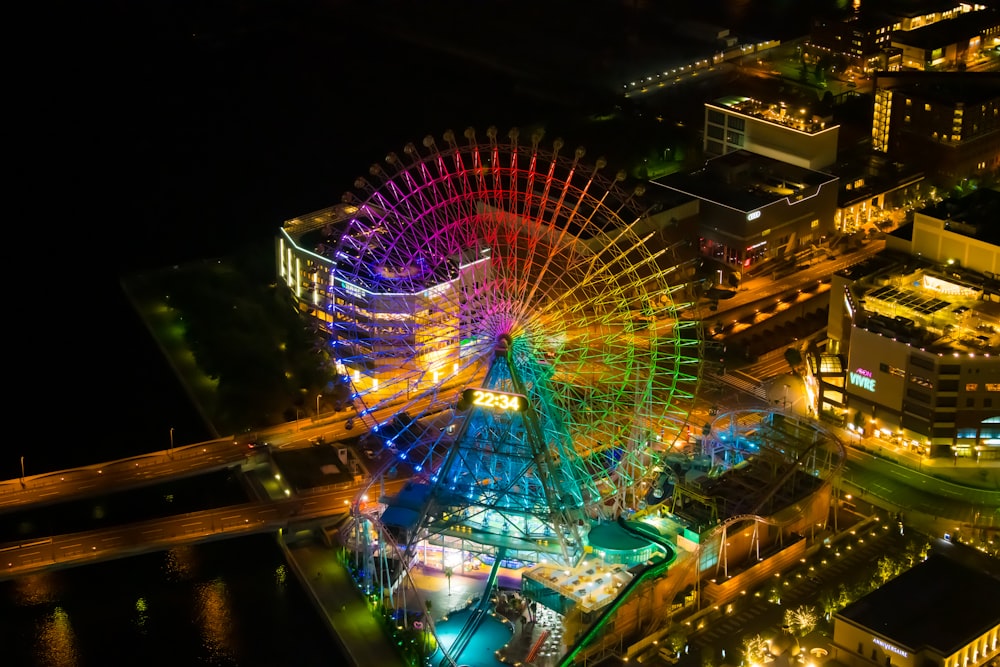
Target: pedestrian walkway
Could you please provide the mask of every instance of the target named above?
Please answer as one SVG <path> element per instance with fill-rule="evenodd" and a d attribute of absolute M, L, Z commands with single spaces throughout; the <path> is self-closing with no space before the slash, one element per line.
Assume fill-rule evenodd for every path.
<path fill-rule="evenodd" d="M 350 577 L 349 573 L 336 556 L 336 551 L 320 543 L 307 542 L 283 546 L 288 562 L 352 665 L 359 667 L 407 667 L 403 658 L 391 645 L 379 621 L 370 611 L 366 602 Z"/>

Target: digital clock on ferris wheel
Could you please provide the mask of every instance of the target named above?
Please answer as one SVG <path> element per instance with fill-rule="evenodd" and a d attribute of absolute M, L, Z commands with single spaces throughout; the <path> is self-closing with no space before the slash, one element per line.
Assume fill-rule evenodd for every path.
<path fill-rule="evenodd" d="M 525 410 L 527 406 L 527 398 L 523 395 L 480 388 L 468 388 L 463 391 L 460 403 L 462 409 L 477 407 L 500 412 L 520 412 Z"/>

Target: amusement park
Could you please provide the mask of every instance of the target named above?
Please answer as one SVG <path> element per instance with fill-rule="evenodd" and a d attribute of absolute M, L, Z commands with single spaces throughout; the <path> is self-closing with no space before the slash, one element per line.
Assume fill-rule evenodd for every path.
<path fill-rule="evenodd" d="M 695 293 L 695 262 L 671 227 L 644 199 L 642 186 L 627 191 L 625 174 L 605 174 L 606 163 L 536 133 L 527 138 L 489 128 L 482 138 L 472 129 L 408 145 L 372 167 L 335 206 L 287 221 L 275 243 L 279 275 L 302 312 L 321 325 L 357 413 L 351 422 L 373 455 L 365 486 L 333 538 L 372 614 L 380 616 L 412 665 L 582 664 L 649 653 L 672 626 L 733 600 L 803 558 L 836 531 L 838 499 L 833 482 L 846 460 L 842 441 L 819 422 L 779 407 L 722 411 L 704 423 L 691 421 L 707 356 Z M 476 582 L 460 596 L 450 596 L 452 579 Z"/>

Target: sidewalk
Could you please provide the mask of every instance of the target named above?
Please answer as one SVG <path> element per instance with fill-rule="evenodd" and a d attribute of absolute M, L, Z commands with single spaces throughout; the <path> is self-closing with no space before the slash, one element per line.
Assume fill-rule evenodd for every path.
<path fill-rule="evenodd" d="M 404 661 L 391 645 L 388 638 L 379 623 L 369 609 L 361 593 L 351 580 L 346 568 L 337 560 L 335 551 L 321 544 L 308 543 L 288 545 L 281 542 L 287 560 L 336 640 L 340 645 L 351 664 L 357 667 L 407 667 Z"/>

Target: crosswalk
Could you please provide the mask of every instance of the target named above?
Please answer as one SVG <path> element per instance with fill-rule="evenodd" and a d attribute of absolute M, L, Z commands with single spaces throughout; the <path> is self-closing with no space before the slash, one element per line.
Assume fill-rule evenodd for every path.
<path fill-rule="evenodd" d="M 763 386 L 759 381 L 744 374 L 737 374 L 727 372 L 717 377 L 719 380 L 736 389 L 754 396 L 763 400 L 767 400 L 767 395 Z"/>

